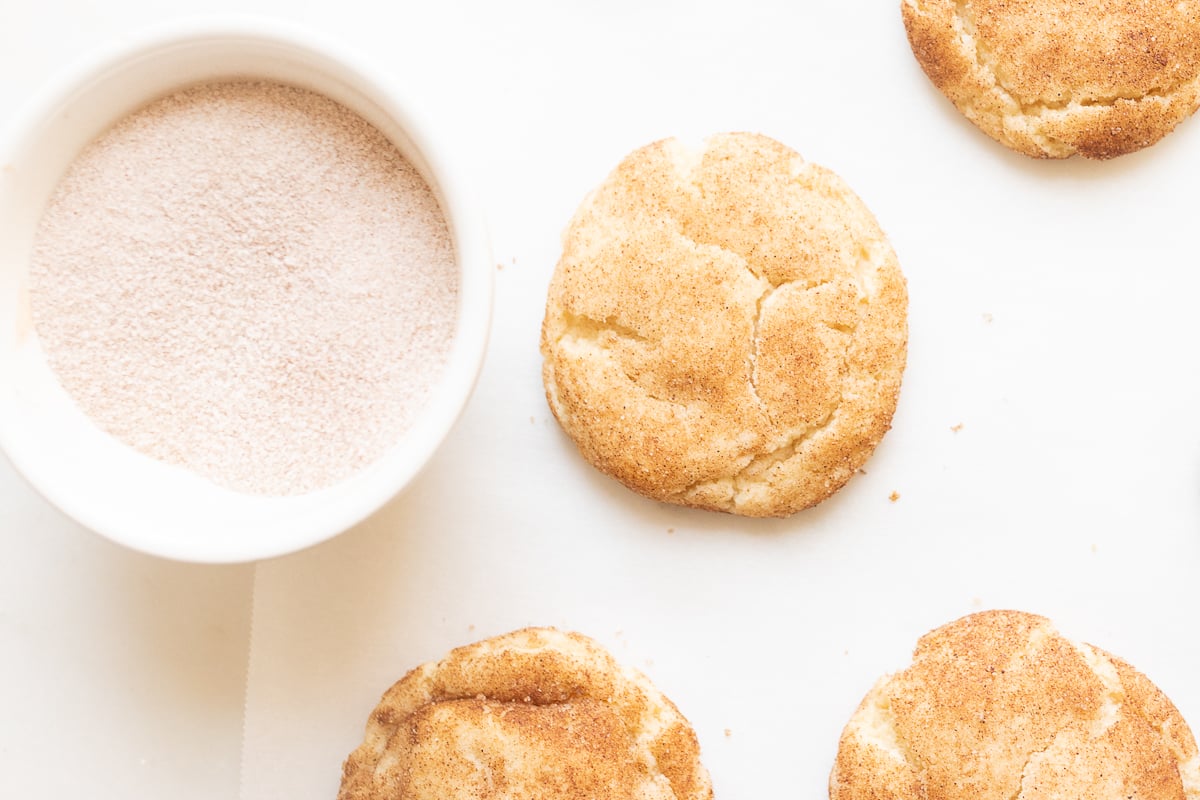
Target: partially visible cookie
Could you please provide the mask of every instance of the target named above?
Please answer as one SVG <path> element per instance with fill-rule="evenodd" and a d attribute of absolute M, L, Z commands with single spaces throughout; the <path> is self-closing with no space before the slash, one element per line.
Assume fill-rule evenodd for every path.
<path fill-rule="evenodd" d="M 339 800 L 608 800 L 712 800 L 708 774 L 700 762 L 697 738 L 684 717 L 640 672 L 621 666 L 593 640 L 576 634 L 532 627 L 455 649 L 443 660 L 416 668 L 389 689 L 370 716 L 364 741 L 345 761 Z"/>
<path fill-rule="evenodd" d="M 1118 658 L 1086 644 L 1065 639 L 1045 618 L 1014 611 L 993 611 L 970 615 L 921 637 L 909 668 L 876 683 L 844 729 L 829 785 L 830 800 L 926 800 L 1049 800 L 1053 798 L 1184 800 L 1200 799 L 1200 758 L 1193 735 L 1175 707 L 1146 677 Z"/>
<path fill-rule="evenodd" d="M 870 211 L 835 173 L 806 161 L 785 145 L 761 135 L 738 133 L 713 136 L 698 153 L 671 139 L 632 152 L 584 202 L 564 234 L 563 251 L 549 288 L 541 343 L 544 383 L 550 409 L 590 463 L 639 493 L 662 501 L 752 516 L 785 516 L 823 501 L 851 478 L 890 428 L 906 359 L 908 294 L 894 251 Z"/>
<path fill-rule="evenodd" d="M 964 115 L 991 137 L 1019 152 L 1035 157 L 1062 158 L 1076 154 L 1102 159 L 1133 152 L 1156 142 L 1196 110 L 1200 100 L 1200 0 L 901 0 L 903 20 L 913 52 L 927 75 Z"/>

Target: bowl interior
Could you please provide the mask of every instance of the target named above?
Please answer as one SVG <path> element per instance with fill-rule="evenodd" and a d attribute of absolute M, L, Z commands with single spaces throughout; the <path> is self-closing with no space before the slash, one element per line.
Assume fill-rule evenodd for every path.
<path fill-rule="evenodd" d="M 297 550 L 343 531 L 376 510 L 417 474 L 450 429 L 472 389 L 482 359 L 491 301 L 490 266 L 485 239 L 452 165 L 439 160 L 407 111 L 397 106 L 393 95 L 326 50 L 282 36 L 237 32 L 215 32 L 174 37 L 126 50 L 55 93 L 27 117 L 0 152 L 0 444 L 18 469 L 38 491 L 83 525 L 135 549 L 182 560 L 222 562 L 251 560 Z M 254 496 L 226 490 L 186 470 L 148 458 L 98 429 L 69 397 L 47 365 L 31 321 L 27 285 L 28 264 L 37 221 L 59 178 L 82 148 L 119 119 L 161 95 L 193 83 L 231 78 L 262 78 L 309 88 L 344 104 L 380 129 L 424 176 L 440 200 L 457 247 L 460 281 L 455 340 L 445 369 L 428 402 L 405 435 L 376 463 L 329 489 L 291 497 Z"/>

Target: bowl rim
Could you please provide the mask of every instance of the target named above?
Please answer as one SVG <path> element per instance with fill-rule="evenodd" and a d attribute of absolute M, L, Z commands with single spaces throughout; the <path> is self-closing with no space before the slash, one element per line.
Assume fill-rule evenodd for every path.
<path fill-rule="evenodd" d="M 452 232 L 458 265 L 458 293 L 452 344 L 439 377 L 432 382 L 430 394 L 403 437 L 404 453 L 395 447 L 347 481 L 297 497 L 329 496 L 318 514 L 288 515 L 286 535 L 222 537 L 225 547 L 213 548 L 205 536 L 193 542 L 147 534 L 128 522 L 131 512 L 99 509 L 82 502 L 36 467 L 7 432 L 13 420 L 0 419 L 0 450 L 17 472 L 38 494 L 80 525 L 131 549 L 174 560 L 201 563 L 237 563 L 260 560 L 295 552 L 335 537 L 371 516 L 405 489 L 432 458 L 462 414 L 479 380 L 490 334 L 494 289 L 491 249 L 486 223 L 460 161 L 448 157 L 415 103 L 380 71 L 342 44 L 294 24 L 266 18 L 240 15 L 192 18 L 151 26 L 100 45 L 60 70 L 0 128 L 0 163 L 7 163 L 20 144 L 68 100 L 87 91 L 94 80 L 126 66 L 138 70 L 137 61 L 179 46 L 225 43 L 250 48 L 286 48 L 337 66 L 333 80 L 365 96 L 404 134 L 427 167 L 426 179 L 435 190 Z M 323 73 L 320 63 L 310 66 L 314 75 Z M 147 92 L 145 103 L 162 94 Z M 355 480 L 369 470 L 370 478 Z"/>

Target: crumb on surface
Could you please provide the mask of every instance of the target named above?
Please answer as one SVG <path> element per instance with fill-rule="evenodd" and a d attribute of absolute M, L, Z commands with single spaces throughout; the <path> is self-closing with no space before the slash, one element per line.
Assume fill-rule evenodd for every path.
<path fill-rule="evenodd" d="M 728 738 L 729 737 L 731 737 L 732 733 L 731 729 L 729 728 L 725 728 L 724 731 L 724 736 Z"/>
<path fill-rule="evenodd" d="M 986 312 L 982 314 L 983 321 L 986 323 L 991 323 L 993 320 L 993 314 Z"/>
<path fill-rule="evenodd" d="M 898 491 L 892 491 L 888 498 L 891 502 L 895 502 L 900 499 L 900 495 Z"/>
<path fill-rule="evenodd" d="M 866 470 L 863 468 L 859 468 L 855 471 L 860 475 L 864 475 L 868 474 Z"/>
<path fill-rule="evenodd" d="M 963 423 L 959 422 L 960 423 L 950 426 L 950 430 L 956 433 L 961 431 L 964 427 Z"/>

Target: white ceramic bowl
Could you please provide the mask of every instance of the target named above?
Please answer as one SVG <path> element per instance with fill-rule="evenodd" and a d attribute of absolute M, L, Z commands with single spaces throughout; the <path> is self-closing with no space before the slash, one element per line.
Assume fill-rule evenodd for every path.
<path fill-rule="evenodd" d="M 0 137 L 0 445 L 17 469 L 41 494 L 80 524 L 131 548 L 175 559 L 200 562 L 243 562 L 295 551 L 338 534 L 373 513 L 412 480 L 449 432 L 472 390 L 483 359 L 490 322 L 493 271 L 485 230 L 453 158 L 442 152 L 393 83 L 374 75 L 346 54 L 303 33 L 264 22 L 194 25 L 153 32 L 101 54 L 49 90 Z M 460 271 L 456 334 L 447 364 L 428 402 L 407 433 L 379 461 L 331 488 L 291 497 L 252 496 L 224 489 L 183 469 L 147 458 L 98 429 L 73 402 L 50 370 L 30 321 L 27 276 L 32 240 L 39 217 L 59 178 L 83 146 L 119 119 L 153 99 L 189 84 L 231 77 L 257 77 L 305 87 L 339 101 L 378 127 L 420 171 L 439 197 L 455 241 Z"/>

